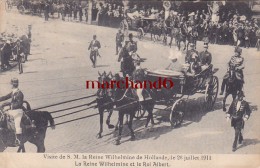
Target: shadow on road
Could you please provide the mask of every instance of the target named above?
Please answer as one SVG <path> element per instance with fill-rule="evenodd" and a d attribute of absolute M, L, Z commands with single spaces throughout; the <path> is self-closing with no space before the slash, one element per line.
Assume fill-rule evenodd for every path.
<path fill-rule="evenodd" d="M 259 143 L 260 143 L 260 140 L 258 139 L 244 139 L 243 144 L 236 149 L 240 149 L 250 145 L 255 145 Z"/>

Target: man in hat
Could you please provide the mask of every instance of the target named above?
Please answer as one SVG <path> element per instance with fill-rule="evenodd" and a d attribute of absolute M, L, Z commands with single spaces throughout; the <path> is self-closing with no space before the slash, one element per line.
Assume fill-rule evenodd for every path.
<path fill-rule="evenodd" d="M 183 70 L 183 66 L 180 62 L 179 59 L 182 55 L 181 51 L 178 50 L 178 48 L 176 48 L 175 53 L 174 53 L 168 58 L 172 61 L 171 62 L 167 68 L 166 69 L 166 70 L 170 70 L 180 72 Z"/>
<path fill-rule="evenodd" d="M 100 56 L 98 50 L 99 49 L 101 48 L 101 44 L 100 43 L 97 39 L 97 36 L 95 35 L 93 35 L 93 40 L 91 41 L 89 46 L 88 49 L 89 50 L 91 49 L 90 55 L 90 59 L 92 62 L 94 69 L 96 66 L 96 57 L 99 56 Z"/>
<path fill-rule="evenodd" d="M 251 112 L 251 110 L 248 102 L 244 100 L 245 95 L 244 95 L 243 91 L 240 91 L 238 94 L 238 98 L 234 100 L 233 101 L 229 108 L 228 112 L 227 113 L 227 120 L 228 122 L 231 118 L 231 127 L 234 127 L 235 131 L 235 136 L 232 148 L 232 151 L 235 152 L 237 148 L 237 143 L 242 144 L 243 140 L 242 132 L 241 131 L 243 130 L 245 122 L 246 121 L 249 119 Z"/>
<path fill-rule="evenodd" d="M 122 47 L 122 44 L 124 40 L 124 34 L 122 33 L 120 29 L 119 29 L 117 34 L 116 35 L 116 55 L 117 55 L 119 51 Z"/>
<path fill-rule="evenodd" d="M 136 87 L 136 92 L 138 99 L 139 102 L 142 106 L 142 102 L 144 101 L 144 98 L 142 94 L 143 88 L 143 84 L 144 84 L 143 82 L 145 77 L 145 73 L 144 69 L 141 68 L 140 64 L 140 60 L 135 60 L 134 65 L 135 63 L 135 69 L 132 76 L 133 80 L 134 81 L 136 85 L 134 86 L 138 86 L 138 85 L 141 87 L 137 88 Z"/>
<path fill-rule="evenodd" d="M 4 45 L 1 49 L 2 50 L 1 53 L 1 57 L 3 57 L 3 63 L 2 68 L 6 68 L 3 66 L 7 66 L 7 68 L 10 68 L 11 66 L 9 63 L 10 58 L 12 54 L 12 48 L 10 43 L 11 43 L 9 39 L 7 40 L 6 41 Z"/>
<path fill-rule="evenodd" d="M 201 65 L 202 66 L 206 65 L 204 66 L 209 66 L 211 63 L 212 59 L 212 55 L 208 50 L 208 45 L 206 44 L 204 44 L 203 48 L 204 46 L 204 51 L 203 51 L 199 53 L 199 57 Z"/>
<path fill-rule="evenodd" d="M 14 117 L 15 130 L 13 130 L 13 131 L 15 135 L 15 141 L 14 145 L 16 146 L 18 142 L 17 141 L 17 135 L 21 135 L 22 133 L 22 129 L 20 125 L 21 119 L 23 115 L 23 104 L 24 96 L 22 92 L 22 91 L 19 90 L 18 85 L 19 87 L 19 82 L 17 78 L 13 78 L 11 81 L 12 90 L 13 91 L 8 94 L 4 96 L 0 97 L 0 102 L 10 99 L 11 99 L 11 102 L 7 102 L 2 105 L 3 107 L 5 106 L 9 106 L 10 108 L 7 113 L 11 116 Z"/>
<path fill-rule="evenodd" d="M 224 77 L 222 82 L 220 95 L 223 95 L 223 93 L 225 89 L 227 81 L 227 80 L 230 76 L 229 73 L 230 69 L 235 69 L 235 73 L 236 79 L 240 82 L 238 90 L 240 90 L 241 91 L 243 86 L 244 80 L 243 70 L 244 68 L 244 59 L 245 58 L 241 57 L 242 49 L 238 47 L 236 47 L 235 50 L 235 55 L 231 57 L 231 59 L 228 63 L 228 70 Z"/>
<path fill-rule="evenodd" d="M 194 49 L 196 48 L 195 47 L 194 43 L 190 43 L 190 45 L 191 49 L 187 51 L 185 58 L 185 63 L 190 63 L 191 61 L 192 54 L 195 53 L 198 55 L 198 51 Z"/>
<path fill-rule="evenodd" d="M 129 35 L 129 41 L 126 41 L 125 44 L 126 49 L 130 56 L 137 51 L 137 42 L 133 41 L 133 35 L 131 32 Z"/>
<path fill-rule="evenodd" d="M 17 39 L 15 49 L 14 47 L 15 52 L 17 55 L 17 59 L 19 70 L 19 74 L 23 73 L 23 68 L 22 64 L 23 60 L 23 57 L 25 57 L 25 50 L 23 46 L 21 44 L 21 40 L 19 39 Z"/>

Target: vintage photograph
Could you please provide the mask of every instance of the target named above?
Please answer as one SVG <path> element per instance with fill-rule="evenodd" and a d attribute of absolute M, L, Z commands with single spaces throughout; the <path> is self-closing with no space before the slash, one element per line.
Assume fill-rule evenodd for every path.
<path fill-rule="evenodd" d="M 0 151 L 4 153 L 63 153 L 126 154 L 228 154 L 236 155 L 260 154 L 260 127 L 258 106 L 260 102 L 259 90 L 260 86 L 260 0 L 236 1 L 227 0 L 219 1 L 206 1 L 202 0 L 190 1 L 136 0 L 1 0 L 0 11 L 0 127 Z"/>

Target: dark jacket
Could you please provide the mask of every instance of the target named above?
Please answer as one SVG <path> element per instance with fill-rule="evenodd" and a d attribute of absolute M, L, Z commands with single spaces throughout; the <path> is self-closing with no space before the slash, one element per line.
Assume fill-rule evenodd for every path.
<path fill-rule="evenodd" d="M 23 102 L 24 96 L 22 92 L 18 89 L 19 90 L 13 93 L 14 92 L 12 92 L 8 94 L 5 96 L 0 97 L 0 102 L 3 101 L 10 99 L 11 99 L 11 107 L 13 110 L 18 109 L 22 109 Z"/>

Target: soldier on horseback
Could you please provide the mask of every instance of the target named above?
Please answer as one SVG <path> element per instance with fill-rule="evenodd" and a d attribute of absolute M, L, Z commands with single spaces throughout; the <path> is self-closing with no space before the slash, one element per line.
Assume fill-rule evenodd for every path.
<path fill-rule="evenodd" d="M 122 58 L 123 59 L 121 63 L 121 72 L 122 70 L 124 77 L 127 74 L 131 76 L 134 69 L 133 57 L 139 57 L 137 53 L 136 54 L 137 48 L 137 42 L 133 41 L 133 35 L 131 32 L 129 35 L 129 41 L 125 41 L 125 45 L 122 49 L 119 54 L 118 62 L 120 62 Z"/>
<path fill-rule="evenodd" d="M 15 129 L 13 131 L 14 135 L 15 133 L 15 138 L 14 145 L 17 146 L 19 145 L 19 141 L 17 138 L 17 134 L 18 136 L 22 134 L 22 129 L 20 125 L 23 114 L 23 102 L 24 96 L 21 90 L 19 90 L 18 86 L 19 82 L 17 78 L 13 78 L 11 81 L 12 88 L 12 92 L 8 94 L 5 96 L 0 97 L 0 102 L 3 101 L 10 99 L 11 99 L 11 102 L 7 102 L 2 105 L 3 106 L 10 106 L 10 108 L 7 113 L 14 118 Z"/>
<path fill-rule="evenodd" d="M 242 49 L 238 47 L 236 47 L 235 50 L 235 55 L 231 57 L 231 59 L 228 64 L 228 70 L 224 77 L 223 76 L 223 81 L 222 83 L 220 95 L 223 95 L 223 93 L 225 89 L 227 82 L 227 80 L 231 77 L 231 73 L 229 73 L 233 71 L 235 72 L 234 75 L 238 82 L 238 90 L 241 91 L 244 83 L 244 77 L 243 73 L 244 65 L 244 59 L 245 58 L 241 57 Z"/>
<path fill-rule="evenodd" d="M 245 96 L 242 90 L 238 94 L 238 98 L 233 101 L 227 113 L 227 120 L 231 119 L 231 126 L 234 127 L 235 131 L 235 138 L 233 144 L 232 151 L 235 152 L 237 148 L 237 142 L 240 144 L 242 144 L 243 140 L 242 132 L 241 131 L 243 130 L 245 121 L 246 121 L 249 119 L 251 112 L 250 106 L 249 106 L 248 102 L 243 99 Z"/>

